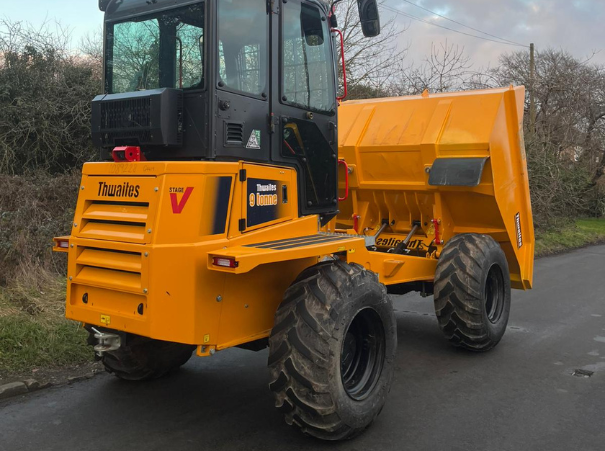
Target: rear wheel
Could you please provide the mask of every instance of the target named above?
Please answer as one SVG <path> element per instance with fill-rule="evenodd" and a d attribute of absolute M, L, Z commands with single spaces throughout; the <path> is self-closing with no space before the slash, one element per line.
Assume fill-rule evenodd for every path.
<path fill-rule="evenodd" d="M 277 311 L 275 325 L 270 338 L 269 366 L 272 380 L 270 387 L 275 396 L 276 406 L 285 413 L 286 422 L 317 438 L 329 440 L 349 439 L 364 431 L 381 411 L 391 386 L 396 345 L 396 324 L 391 303 L 382 284 L 378 282 L 376 275 L 357 265 L 350 265 L 337 260 L 321 263 L 304 271 L 286 292 L 284 300 Z"/>
<path fill-rule="evenodd" d="M 106 370 L 121 379 L 133 381 L 151 380 L 161 377 L 185 364 L 192 356 L 195 346 L 157 340 L 131 334 L 126 334 L 121 347 L 114 351 L 103 353 L 101 360 Z M 89 344 L 97 344 L 92 332 L 89 339 Z"/>
<path fill-rule="evenodd" d="M 498 243 L 491 236 L 474 234 L 461 234 L 451 239 L 445 246 L 438 263 L 435 276 L 434 293 L 435 308 L 440 327 L 448 340 L 454 345 L 474 351 L 488 351 L 498 344 L 505 332 L 509 317 L 511 297 L 511 289 L 508 264 L 505 255 Z"/>

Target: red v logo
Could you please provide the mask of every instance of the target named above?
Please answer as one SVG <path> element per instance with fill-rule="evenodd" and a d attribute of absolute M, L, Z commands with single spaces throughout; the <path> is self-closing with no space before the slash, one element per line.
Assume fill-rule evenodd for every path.
<path fill-rule="evenodd" d="M 178 202 L 176 193 L 170 193 L 171 205 L 172 203 L 172 209 L 174 214 L 181 214 L 188 200 L 191 195 L 194 188 L 192 187 L 187 187 L 182 197 L 180 202 Z"/>

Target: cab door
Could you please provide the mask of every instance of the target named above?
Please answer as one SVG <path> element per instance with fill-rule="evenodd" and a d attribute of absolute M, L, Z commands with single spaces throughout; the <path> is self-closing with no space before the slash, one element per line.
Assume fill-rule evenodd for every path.
<path fill-rule="evenodd" d="M 299 211 L 301 215 L 318 214 L 326 221 L 337 212 L 337 109 L 332 41 L 325 6 L 315 1 L 290 0 L 280 3 L 279 11 L 273 10 L 272 39 L 272 93 L 271 97 L 272 161 L 295 167 L 298 173 Z"/>
<path fill-rule="evenodd" d="M 270 34 L 271 14 L 267 7 L 267 0 L 219 0 L 213 3 L 216 7 L 217 27 L 215 53 L 216 67 L 214 76 L 217 96 L 215 103 L 215 112 L 217 119 L 214 139 L 217 157 L 235 158 L 250 161 L 270 161 L 270 139 L 268 125 L 270 81 Z"/>

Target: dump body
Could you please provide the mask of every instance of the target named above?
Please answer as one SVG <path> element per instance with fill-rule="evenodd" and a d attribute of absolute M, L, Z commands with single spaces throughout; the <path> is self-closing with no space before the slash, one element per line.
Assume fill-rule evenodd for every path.
<path fill-rule="evenodd" d="M 378 247 L 390 247 L 409 232 L 414 221 L 420 221 L 421 227 L 416 242 L 430 253 L 431 247 L 458 234 L 475 233 L 491 235 L 503 248 L 509 264 L 512 287 L 524 289 L 531 288 L 533 274 L 534 236 L 523 135 L 524 87 L 452 93 L 344 102 L 339 111 L 339 158 L 345 160 L 349 167 L 349 195 L 346 201 L 340 203 L 340 213 L 332 227 L 352 233 L 374 234 L 386 218 L 391 225 L 376 242 Z M 341 195 L 345 196 L 344 169 L 339 174 Z"/>

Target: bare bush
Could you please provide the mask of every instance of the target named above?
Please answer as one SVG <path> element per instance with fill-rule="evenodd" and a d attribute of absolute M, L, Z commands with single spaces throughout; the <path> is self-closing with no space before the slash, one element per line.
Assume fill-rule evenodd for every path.
<path fill-rule="evenodd" d="M 602 180 L 605 163 L 605 68 L 577 58 L 564 51 L 549 49 L 536 53 L 536 76 L 533 86 L 537 113 L 535 126 L 529 123 L 529 95 L 526 100 L 525 131 L 532 199 L 538 226 L 551 223 L 559 218 L 583 216 L 600 216 L 605 214 L 605 185 Z M 502 56 L 499 67 L 492 71 L 491 80 L 494 84 L 502 86 L 510 83 L 532 87 L 529 72 L 529 52 L 516 52 Z"/>
<path fill-rule="evenodd" d="M 34 174 L 19 176 L 0 175 L 0 285 L 3 285 L 14 278 L 20 266 L 37 266 L 54 272 L 65 273 L 65 259 L 63 255 L 52 254 L 52 237 L 70 234 L 81 174 L 77 172 L 54 176 L 40 171 Z"/>
<path fill-rule="evenodd" d="M 93 158 L 95 153 L 92 148 L 90 134 L 90 111 L 91 99 L 101 91 L 101 73 L 98 60 L 81 54 L 71 54 L 69 50 L 69 33 L 57 25 L 54 29 L 47 24 L 38 29 L 26 24 L 0 19 L 0 173 L 19 174 L 31 169 L 62 172 Z"/>

